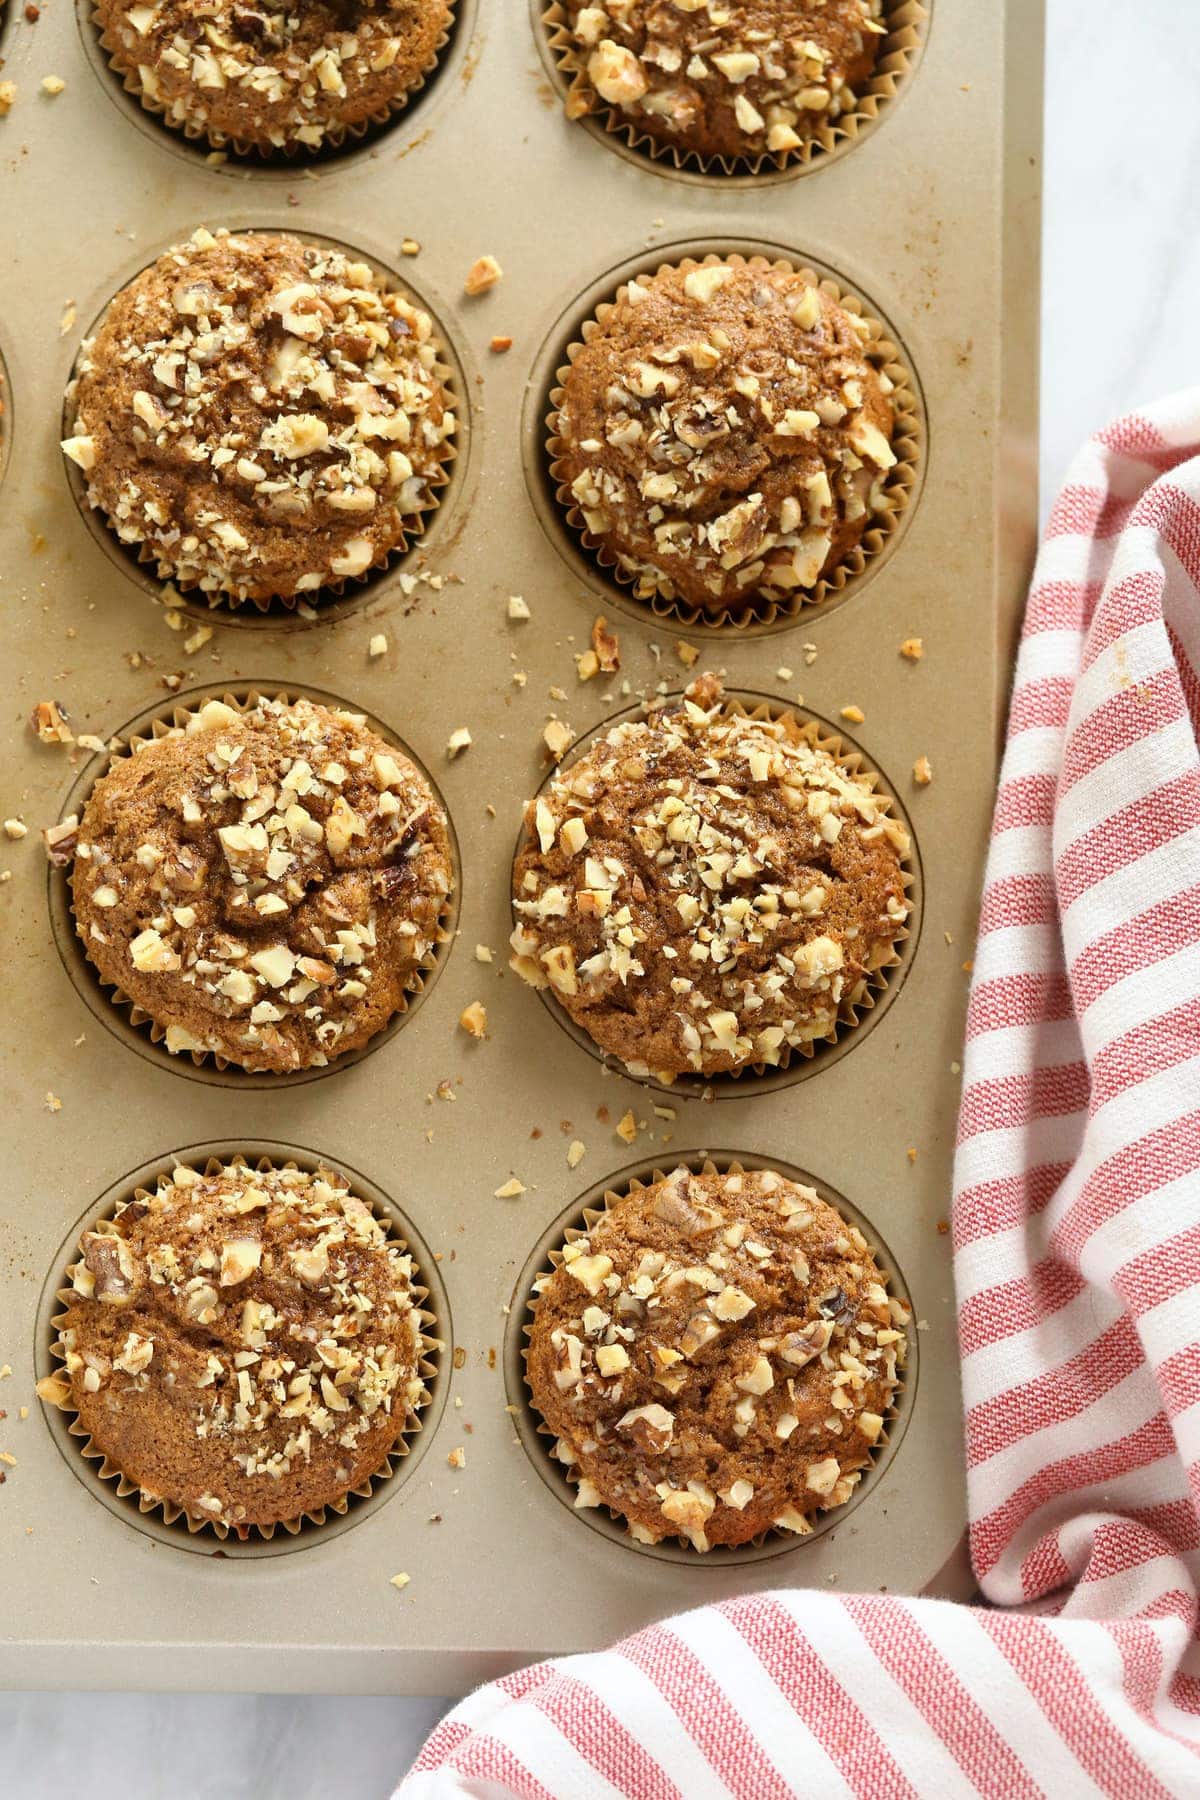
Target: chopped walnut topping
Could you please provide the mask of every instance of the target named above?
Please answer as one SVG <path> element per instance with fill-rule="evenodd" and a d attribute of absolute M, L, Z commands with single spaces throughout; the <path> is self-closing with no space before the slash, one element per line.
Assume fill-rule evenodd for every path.
<path fill-rule="evenodd" d="M 749 719 L 725 708 L 717 678 L 706 675 L 675 702 L 613 728 L 580 759 L 564 768 L 526 810 L 526 834 L 514 868 L 512 966 L 531 985 L 551 988 L 583 1030 L 635 1075 L 663 1079 L 784 1063 L 795 1050 L 832 1033 L 894 953 L 909 913 L 902 864 L 910 849 L 907 834 L 867 774 L 853 773 L 792 720 Z"/>
<path fill-rule="evenodd" d="M 119 987 L 164 1028 L 170 1052 L 217 1051 L 243 1067 L 279 1070 L 321 1065 L 372 1037 L 404 1002 L 436 944 L 452 873 L 447 821 L 424 778 L 401 751 L 368 729 L 361 715 L 330 710 L 313 702 L 261 699 L 243 712 L 211 700 L 185 723 L 115 759 L 93 789 L 80 823 L 70 820 L 45 835 L 52 861 L 73 855 L 72 889 L 78 928 L 87 954 L 105 981 Z"/>
<path fill-rule="evenodd" d="M 125 544 L 144 546 L 164 580 L 236 601 L 298 598 L 364 574 L 403 546 L 417 518 L 434 503 L 457 423 L 439 370 L 439 349 L 428 314 L 382 284 L 368 264 L 277 232 L 212 233 L 200 228 L 188 242 L 164 254 L 117 295 L 79 359 L 72 394 L 77 422 L 62 449 L 87 475 L 87 497 Z"/>
<path fill-rule="evenodd" d="M 889 1292 L 864 1237 L 813 1190 L 768 1171 L 697 1174 L 682 1168 L 614 1200 L 585 1234 L 562 1245 L 560 1266 L 537 1282 L 527 1364 L 534 1403 L 557 1440 L 557 1454 L 578 1486 L 577 1506 L 607 1506 L 625 1517 L 633 1535 L 645 1543 L 680 1534 L 698 1548 L 747 1542 L 771 1528 L 807 1533 L 815 1512 L 848 1499 L 885 1432 L 902 1374 L 907 1346 L 907 1308 Z"/>
<path fill-rule="evenodd" d="M 201 129 L 213 144 L 250 143 L 267 152 L 283 148 L 310 151 L 341 140 L 349 127 L 394 109 L 424 77 L 443 42 L 451 14 L 447 0 L 424 0 L 417 6 L 386 0 L 351 5 L 345 0 L 205 0 L 201 8 L 112 0 L 96 0 L 108 54 L 123 77 L 173 123 Z M 420 245 L 406 239 L 404 253 L 415 254 Z"/>
<path fill-rule="evenodd" d="M 255 1171 L 235 1162 L 204 1173 L 181 1166 L 126 1204 L 103 1230 L 84 1232 L 56 1345 L 63 1369 L 37 1389 L 43 1401 L 73 1409 L 104 1454 L 152 1499 L 172 1501 L 194 1520 L 208 1520 L 238 1532 L 295 1518 L 337 1501 L 381 1469 L 427 1397 L 419 1369 L 423 1341 L 412 1260 L 339 1175 L 288 1168 Z"/>
<path fill-rule="evenodd" d="M 817 585 L 858 545 L 872 522 L 898 502 L 890 474 L 895 467 L 893 385 L 871 326 L 796 270 L 754 260 L 666 267 L 626 284 L 577 352 L 563 381 L 554 472 L 571 518 L 644 600 L 659 596 L 707 611 L 740 611 L 759 600 L 788 604 Z"/>

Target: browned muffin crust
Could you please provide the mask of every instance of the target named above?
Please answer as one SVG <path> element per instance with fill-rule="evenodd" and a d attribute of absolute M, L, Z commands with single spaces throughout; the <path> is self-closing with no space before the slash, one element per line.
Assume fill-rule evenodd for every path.
<path fill-rule="evenodd" d="M 312 150 L 384 115 L 401 103 L 431 68 L 451 21 L 447 0 L 150 0 L 131 6 L 128 0 L 94 0 L 94 9 L 113 65 L 150 107 L 176 125 L 197 130 L 219 146 L 231 141 L 266 151 L 301 148 Z"/>
<path fill-rule="evenodd" d="M 610 107 L 658 143 L 707 158 L 750 159 L 792 151 L 857 105 L 860 91 L 873 72 L 886 27 L 884 0 L 562 0 L 574 53 L 596 103 Z"/>
<path fill-rule="evenodd" d="M 222 1524 L 238 1532 L 295 1520 L 337 1503 L 380 1471 L 428 1397 L 420 1372 L 423 1338 L 413 1263 L 340 1174 L 289 1169 L 258 1171 L 236 1161 L 205 1175 L 183 1165 L 159 1180 L 154 1193 L 127 1203 L 111 1222 L 83 1233 L 56 1345 L 64 1368 L 38 1385 L 41 1398 L 75 1412 L 99 1451 L 151 1501 L 172 1503 L 197 1523 Z"/>
<path fill-rule="evenodd" d="M 384 287 L 366 263 L 279 233 L 214 234 L 202 229 L 137 275 L 111 302 L 93 338 L 82 346 L 72 396 L 76 424 L 62 449 L 87 475 L 87 497 L 125 544 L 142 546 L 164 578 L 222 599 L 291 600 L 366 574 L 401 548 L 434 503 L 456 424 L 450 396 L 438 371 L 439 349 L 428 314 Z"/>
<path fill-rule="evenodd" d="M 774 1528 L 807 1534 L 814 1513 L 844 1503 L 860 1480 L 892 1408 L 905 1358 L 907 1307 L 891 1297 L 864 1236 L 812 1190 L 770 1171 L 693 1174 L 682 1166 L 664 1179 L 621 1197 L 585 1235 L 563 1245 L 561 1266 L 539 1284 L 526 1364 L 534 1405 L 558 1440 L 556 1453 L 578 1485 L 577 1507 L 606 1506 L 623 1517 L 641 1543 L 682 1535 L 699 1550 L 745 1543 Z"/>
<path fill-rule="evenodd" d="M 334 711 L 303 698 L 290 703 L 263 698 L 245 712 L 211 700 L 181 726 L 114 761 L 92 790 L 78 828 L 71 882 L 76 923 L 86 954 L 104 981 L 118 988 L 164 1030 L 167 1050 L 213 1052 L 248 1070 L 283 1072 L 323 1065 L 366 1043 L 404 1004 L 434 946 L 453 877 L 448 822 L 427 781 L 403 753 L 366 727 L 361 715 Z"/>
<path fill-rule="evenodd" d="M 875 971 L 890 962 L 909 913 L 901 862 L 909 850 L 908 834 L 864 776 L 853 774 L 793 721 L 746 718 L 724 706 L 719 678 L 706 674 L 681 700 L 612 727 L 525 809 L 526 832 L 514 866 L 513 966 L 532 986 L 548 987 L 573 1020 L 635 1076 L 670 1081 L 683 1074 L 710 1076 L 785 1063 L 796 1050 L 846 1021 Z"/>
<path fill-rule="evenodd" d="M 873 517 L 891 508 L 885 478 L 894 465 L 892 385 L 870 343 L 870 327 L 795 270 L 755 261 L 715 261 L 666 267 L 621 287 L 610 311 L 592 325 L 565 375 L 554 427 L 554 471 L 602 558 L 613 561 L 643 599 L 657 595 L 703 609 L 739 611 L 760 598 L 783 603 L 816 586 L 860 542 Z"/>

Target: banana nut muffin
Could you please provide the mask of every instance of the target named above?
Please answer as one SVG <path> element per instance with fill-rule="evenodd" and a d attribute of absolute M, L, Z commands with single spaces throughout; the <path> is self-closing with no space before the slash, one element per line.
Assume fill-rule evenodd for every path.
<path fill-rule="evenodd" d="M 549 988 L 573 1020 L 633 1075 L 669 1082 L 687 1073 L 708 1077 L 788 1062 L 792 1053 L 846 1022 L 875 972 L 892 961 L 909 913 L 901 862 L 910 849 L 907 832 L 870 785 L 791 720 L 750 719 L 724 707 L 720 679 L 706 674 L 681 699 L 611 728 L 526 807 L 526 832 L 514 866 L 513 967 L 533 986 Z"/>
<path fill-rule="evenodd" d="M 557 1454 L 578 1485 L 577 1507 L 605 1506 L 624 1517 L 634 1538 L 647 1544 L 678 1534 L 699 1549 L 744 1543 L 773 1528 L 808 1533 L 814 1513 L 844 1503 L 860 1480 L 891 1409 L 905 1359 L 907 1308 L 890 1295 L 864 1236 L 812 1190 L 771 1171 L 694 1174 L 682 1166 L 664 1179 L 620 1197 L 585 1235 L 562 1246 L 562 1265 L 539 1283 L 526 1361 L 534 1406 L 558 1439 Z"/>
<path fill-rule="evenodd" d="M 141 546 L 162 577 L 217 598 L 288 601 L 382 566 L 420 526 L 420 514 L 434 504 L 456 423 L 451 398 L 438 372 L 439 349 L 428 314 L 384 287 L 370 268 L 340 252 L 278 233 L 201 230 L 141 272 L 112 300 L 93 338 L 83 345 L 71 396 L 76 422 L 62 449 L 87 476 L 87 497 L 125 544 Z"/>
<path fill-rule="evenodd" d="M 179 1507 L 192 1522 L 223 1525 L 242 1535 L 333 1506 L 383 1468 L 428 1396 L 420 1374 L 423 1338 L 412 1260 L 338 1174 L 287 1169 L 257 1171 L 237 1161 L 203 1174 L 183 1165 L 159 1180 L 154 1193 L 127 1203 L 110 1223 L 82 1233 L 65 1314 L 56 1322 L 63 1369 L 38 1384 L 41 1398 L 76 1413 L 98 1451 L 150 1500 Z"/>
<path fill-rule="evenodd" d="M 661 145 L 706 157 L 751 158 L 792 151 L 857 105 L 859 92 L 874 71 L 880 42 L 887 32 L 883 0 L 563 0 L 570 46 L 592 94 Z"/>
<path fill-rule="evenodd" d="M 76 923 L 88 959 L 163 1031 L 168 1050 L 213 1052 L 248 1070 L 283 1072 L 323 1065 L 367 1042 L 402 1006 L 435 942 L 453 875 L 447 819 L 425 779 L 402 752 L 367 728 L 361 716 L 302 700 L 261 699 L 243 713 L 211 700 L 182 725 L 114 760 L 92 790 L 78 825 L 71 882 Z"/>
<path fill-rule="evenodd" d="M 219 145 L 231 141 L 267 152 L 300 147 L 311 150 L 381 117 L 401 104 L 431 67 L 451 21 L 448 0 L 184 0 L 154 0 L 130 7 L 127 0 L 92 0 L 110 62 L 150 107 L 176 125 L 199 131 Z"/>
<path fill-rule="evenodd" d="M 886 476 L 895 465 L 893 385 L 870 342 L 872 328 L 794 269 L 738 259 L 666 267 L 621 287 L 611 310 L 590 325 L 565 374 L 553 428 L 553 471 L 565 502 L 579 517 L 595 550 L 622 572 L 642 599 L 658 595 L 709 611 L 743 610 L 759 598 L 784 603 L 813 588 L 857 546 L 875 516 L 891 509 Z"/>

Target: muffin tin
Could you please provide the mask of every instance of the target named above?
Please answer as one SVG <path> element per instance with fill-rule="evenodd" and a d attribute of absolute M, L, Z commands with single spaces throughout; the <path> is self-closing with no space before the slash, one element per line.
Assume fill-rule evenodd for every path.
<path fill-rule="evenodd" d="M 0 50 L 19 97 L 0 127 L 0 185 L 10 240 L 0 276 L 0 338 L 8 373 L 0 462 L 0 620 L 7 677 L 1 818 L 24 820 L 28 837 L 0 840 L 0 902 L 9 954 L 2 1033 L 10 1166 L 0 1212 L 0 1448 L 0 1549 L 7 1575 L 0 1673 L 4 1685 L 453 1692 L 541 1654 L 594 1648 L 671 1610 L 770 1585 L 969 1592 L 955 1320 L 946 1219 L 969 958 L 1013 642 L 1035 529 L 1041 0 L 933 0 L 918 59 L 869 130 L 789 172 L 747 179 L 676 170 L 564 116 L 532 9 L 465 0 L 442 69 L 390 128 L 308 168 L 218 162 L 139 111 L 85 47 L 83 2 L 7 20 Z M 812 714 L 863 750 L 911 821 L 922 914 L 880 1008 L 805 1065 L 805 1079 L 663 1092 L 604 1070 L 506 967 L 511 855 L 523 803 L 545 777 L 541 731 L 552 714 L 583 736 L 659 685 L 683 688 L 682 638 L 738 692 Z M 40 744 L 27 723 L 38 700 L 60 700 L 75 731 L 107 737 L 206 693 L 254 688 L 335 694 L 384 722 L 434 776 L 459 840 L 458 934 L 420 1000 L 365 1058 L 301 1084 L 176 1065 L 70 975 L 70 925 L 38 839 L 100 766 L 84 751 Z M 552 1238 L 609 1186 L 706 1155 L 797 1167 L 844 1200 L 915 1307 L 916 1353 L 889 1443 L 859 1493 L 810 1538 L 734 1556 L 647 1552 L 563 1505 L 520 1380 L 520 1325 L 529 1283 Z M 57 447 L 64 392 L 84 330 L 136 269 L 199 225 L 274 226 L 347 244 L 398 276 L 438 320 L 467 405 L 459 456 L 444 500 L 405 559 L 307 618 L 186 604 L 171 622 L 145 578 L 83 521 Z M 167 1158 L 238 1152 L 338 1165 L 396 1220 L 416 1251 L 445 1347 L 422 1429 L 390 1479 L 329 1524 L 245 1549 L 189 1536 L 99 1480 L 32 1388 L 50 1369 L 50 1316 L 76 1233 Z M 556 515 L 542 444 L 552 378 L 580 318 L 626 273 L 690 253 L 751 248 L 824 270 L 886 322 L 913 375 L 922 424 L 918 476 L 899 531 L 840 594 L 767 631 L 683 628 L 617 590 Z M 622 672 L 580 684 L 573 661 L 602 611 L 621 636 Z M 467 268 L 491 252 L 506 273 L 490 294 L 464 297 Z M 475 1043 L 456 1024 L 471 1001 L 487 1006 L 488 1038 Z M 629 1110 L 642 1127 L 631 1146 L 613 1128 Z M 465 724 L 473 745 L 450 759 L 446 740 Z M 914 789 L 908 772 L 924 754 L 934 783 Z M 510 594 L 526 598 L 529 623 L 506 619 Z M 898 655 L 910 636 L 925 640 L 920 663 Z M 46 74 L 67 82 L 57 99 L 38 92 Z M 516 1175 L 525 1193 L 494 1197 Z"/>

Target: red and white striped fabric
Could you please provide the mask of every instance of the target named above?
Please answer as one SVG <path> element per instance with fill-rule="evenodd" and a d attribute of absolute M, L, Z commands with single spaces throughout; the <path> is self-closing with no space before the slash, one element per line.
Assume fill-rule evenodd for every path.
<path fill-rule="evenodd" d="M 792 1796 L 1117 1796 L 1124 1800 L 1200 1794 L 1200 1656 L 1196 1642 L 1200 1539 L 1200 520 L 1200 388 L 1113 425 L 1082 451 L 1050 519 L 1027 610 L 986 882 L 969 1017 L 954 1212 L 973 1562 L 989 1607 L 787 1590 L 733 1601 L 652 1626 L 608 1652 L 539 1664 L 471 1695 L 439 1725 L 401 1790 L 406 1800 L 501 1800 L 786 1800 Z"/>

